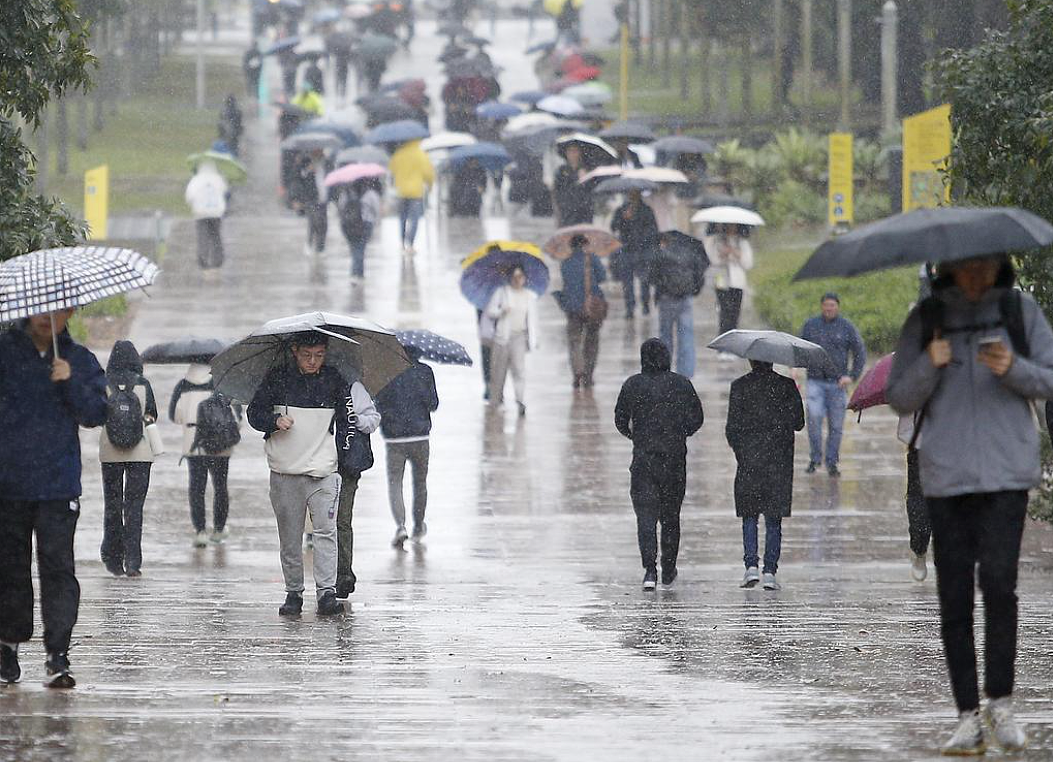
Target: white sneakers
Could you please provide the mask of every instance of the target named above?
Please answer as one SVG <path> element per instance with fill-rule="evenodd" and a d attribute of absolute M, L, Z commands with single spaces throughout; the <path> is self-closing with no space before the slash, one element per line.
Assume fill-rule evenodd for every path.
<path fill-rule="evenodd" d="M 760 581 L 760 575 L 758 567 L 749 567 L 745 573 L 740 587 L 750 589 L 756 586 Z"/>
<path fill-rule="evenodd" d="M 985 722 L 989 728 L 996 744 L 1006 752 L 1020 751 L 1026 747 L 1026 735 L 1015 719 L 1012 709 L 1011 696 L 989 700 L 982 716 L 979 710 L 963 712 L 959 715 L 959 723 L 953 735 L 940 751 L 946 756 L 976 756 L 984 754 L 987 749 L 983 726 Z"/>
<path fill-rule="evenodd" d="M 777 582 L 775 573 L 765 572 L 762 576 L 762 586 L 764 590 L 773 591 L 781 590 L 781 585 Z"/>
<path fill-rule="evenodd" d="M 207 546 L 209 542 L 209 534 L 203 530 L 195 533 L 193 540 L 193 547 L 198 548 L 202 548 Z"/>
<path fill-rule="evenodd" d="M 927 571 L 926 554 L 919 555 L 911 552 L 911 573 L 912 579 L 916 582 L 923 582 L 927 576 Z"/>
<path fill-rule="evenodd" d="M 951 738 L 941 749 L 941 753 L 946 756 L 975 756 L 984 754 L 987 750 L 978 709 L 972 711 L 962 712 L 959 716 L 959 723 Z"/>
<path fill-rule="evenodd" d="M 213 529 L 213 530 L 210 536 L 210 541 L 214 544 L 223 544 L 229 536 L 229 530 L 225 527 L 219 530 Z"/>

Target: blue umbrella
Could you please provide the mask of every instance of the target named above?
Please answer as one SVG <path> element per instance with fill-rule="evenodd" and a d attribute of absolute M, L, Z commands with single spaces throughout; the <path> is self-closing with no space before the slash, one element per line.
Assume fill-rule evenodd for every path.
<path fill-rule="evenodd" d="M 538 90 L 519 91 L 510 96 L 509 100 L 533 106 L 539 101 L 548 96 L 550 93 Z"/>
<path fill-rule="evenodd" d="M 360 140 L 354 130 L 346 126 L 327 121 L 323 119 L 314 119 L 300 125 L 292 134 L 315 133 L 324 133 L 331 134 L 339 138 L 343 143 L 345 148 L 350 147 L 354 147 L 360 145 Z"/>
<path fill-rule="evenodd" d="M 524 112 L 519 106 L 509 103 L 503 103 L 495 101 L 488 101 L 476 107 L 476 116 L 490 120 L 505 120 Z"/>
<path fill-rule="evenodd" d="M 466 299 L 478 309 L 485 309 L 497 288 L 508 283 L 510 274 L 516 266 L 522 267 L 527 279 L 527 287 L 539 295 L 543 295 L 549 286 L 550 273 L 539 249 L 531 244 L 513 241 L 494 241 L 486 244 L 463 261 L 460 288 Z"/>
<path fill-rule="evenodd" d="M 282 51 L 294 48 L 301 43 L 300 37 L 296 35 L 278 40 L 269 47 L 262 51 L 262 55 L 266 56 L 278 53 Z"/>
<path fill-rule="evenodd" d="M 447 166 L 455 167 L 470 159 L 475 159 L 487 170 L 491 172 L 499 172 L 513 159 L 504 147 L 494 143 L 481 142 L 473 144 L 462 146 L 452 150 L 448 157 Z"/>
<path fill-rule="evenodd" d="M 472 366 L 473 362 L 465 347 L 457 342 L 427 330 L 414 330 L 396 331 L 396 337 L 404 348 L 417 351 L 422 359 L 444 364 Z"/>
<path fill-rule="evenodd" d="M 370 144 L 404 143 L 429 137 L 429 131 L 420 122 L 413 120 L 401 120 L 383 124 L 369 131 L 364 138 L 364 142 Z"/>

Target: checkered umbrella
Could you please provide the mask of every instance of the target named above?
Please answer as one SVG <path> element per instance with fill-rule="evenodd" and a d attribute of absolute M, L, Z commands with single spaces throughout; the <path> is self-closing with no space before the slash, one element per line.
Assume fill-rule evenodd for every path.
<path fill-rule="evenodd" d="M 438 363 L 471 366 L 473 362 L 465 347 L 457 342 L 427 330 L 417 329 L 396 332 L 396 336 L 400 344 L 404 347 L 416 350 L 422 358 Z"/>

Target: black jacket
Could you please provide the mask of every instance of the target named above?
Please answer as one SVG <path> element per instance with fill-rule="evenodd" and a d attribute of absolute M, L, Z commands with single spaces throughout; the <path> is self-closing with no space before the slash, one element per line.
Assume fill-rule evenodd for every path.
<path fill-rule="evenodd" d="M 386 439 L 395 439 L 428 436 L 432 427 L 431 415 L 439 406 L 434 374 L 431 368 L 418 360 L 389 383 L 377 396 L 376 403 L 381 413 L 381 432 Z"/>
<path fill-rule="evenodd" d="M 594 215 L 594 205 L 591 187 L 590 183 L 580 183 L 577 172 L 568 165 L 564 164 L 558 170 L 554 179 L 553 193 L 557 208 L 560 226 L 591 223 Z"/>
<path fill-rule="evenodd" d="M 627 216 L 630 206 L 628 202 L 617 209 L 612 217 L 611 226 L 612 232 L 622 244 L 623 250 L 631 256 L 634 262 L 642 262 L 648 260 L 658 248 L 659 231 L 654 213 L 648 205 L 641 202 L 633 212 L 632 218 Z"/>
<path fill-rule="evenodd" d="M 265 438 L 277 430 L 276 421 L 280 414 L 273 411 L 275 406 L 287 407 L 292 411 L 296 409 L 328 409 L 337 412 L 343 409 L 349 384 L 335 368 L 324 364 L 317 373 L 312 375 L 304 375 L 292 362 L 271 370 L 255 394 L 247 409 L 248 422 L 255 429 L 263 433 Z"/>
<path fill-rule="evenodd" d="M 657 338 L 646 340 L 641 347 L 641 360 L 642 372 L 627 379 L 620 392 L 615 409 L 615 425 L 620 433 L 633 441 L 634 458 L 640 455 L 655 454 L 686 457 L 686 439 L 700 429 L 704 419 L 702 405 L 690 380 L 683 376 L 670 371 L 671 363 L 669 349 Z"/>

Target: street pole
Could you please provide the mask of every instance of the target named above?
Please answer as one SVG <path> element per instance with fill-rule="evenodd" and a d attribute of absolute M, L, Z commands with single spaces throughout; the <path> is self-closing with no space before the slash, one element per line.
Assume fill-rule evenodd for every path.
<path fill-rule="evenodd" d="M 774 0 L 772 12 L 773 46 L 772 99 L 773 111 L 777 114 L 784 105 L 780 96 L 783 77 L 785 37 L 784 20 L 784 0 Z"/>
<path fill-rule="evenodd" d="M 205 0 L 197 0 L 196 11 L 197 33 L 196 46 L 196 107 L 200 110 L 205 108 L 205 74 L 204 51 L 205 16 Z"/>
<path fill-rule="evenodd" d="M 851 65 L 851 17 L 852 13 L 851 0 L 838 0 L 838 65 L 840 84 L 840 126 L 843 131 L 847 131 L 850 126 L 850 108 L 852 72 Z"/>
<path fill-rule="evenodd" d="M 36 190 L 41 195 L 46 195 L 48 191 L 49 153 L 49 130 L 50 110 L 44 107 L 40 114 L 40 121 L 36 133 L 38 140 L 38 147 L 35 166 L 36 174 Z"/>
<path fill-rule="evenodd" d="M 897 90 L 898 66 L 898 9 L 894 0 L 889 0 L 883 5 L 881 41 L 882 127 L 883 134 L 887 137 L 896 131 L 898 124 L 898 94 Z"/>
<path fill-rule="evenodd" d="M 628 88 L 630 48 L 629 41 L 629 30 L 628 23 L 622 22 L 620 29 L 620 69 L 619 92 L 619 118 L 624 121 L 628 118 Z"/>
<path fill-rule="evenodd" d="M 801 36 L 802 58 L 802 103 L 805 121 L 807 122 L 811 115 L 812 97 L 813 58 L 813 21 L 812 16 L 813 0 L 801 0 Z"/>

